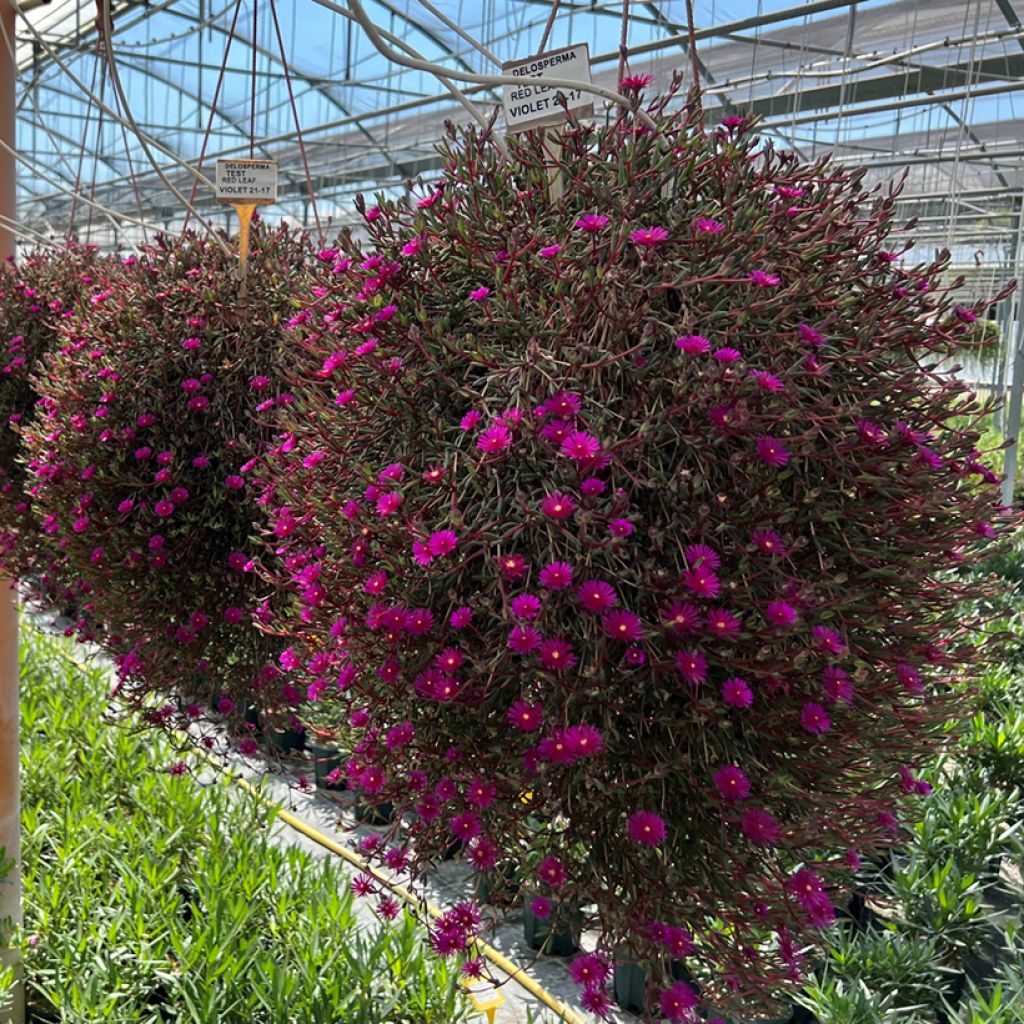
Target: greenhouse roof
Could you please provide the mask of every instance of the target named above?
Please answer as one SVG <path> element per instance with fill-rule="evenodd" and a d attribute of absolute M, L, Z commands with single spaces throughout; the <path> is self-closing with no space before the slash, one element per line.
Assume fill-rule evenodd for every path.
<path fill-rule="evenodd" d="M 380 54 L 355 18 L 361 5 L 350 0 L 106 0 L 111 12 L 110 52 L 97 25 L 100 3 L 55 0 L 24 15 L 17 22 L 19 213 L 25 239 L 63 237 L 70 231 L 106 245 L 127 246 L 147 228 L 179 226 L 189 197 L 201 216 L 223 226 L 225 214 L 206 182 L 218 156 L 272 157 L 279 162 L 280 202 L 270 213 L 312 224 L 311 180 L 320 218 L 349 219 L 354 193 L 395 186 L 437 168 L 436 146 L 445 120 L 468 121 L 471 115 L 433 73 L 399 66 Z M 760 115 L 763 133 L 808 158 L 830 151 L 882 182 L 907 169 L 905 199 L 923 219 L 916 235 L 939 244 L 982 246 L 1004 260 L 1018 229 L 1016 215 L 1024 182 L 1024 105 L 1020 94 L 1024 54 L 1021 0 L 695 0 L 696 40 L 709 118 L 736 112 Z M 500 72 L 499 62 L 537 53 L 552 13 L 547 49 L 587 42 L 596 84 L 616 88 L 624 0 L 432 0 L 363 0 L 366 16 L 398 46 L 457 75 Z M 689 68 L 684 0 L 632 1 L 625 35 L 631 72 L 653 74 L 652 92 Z M 485 119 L 501 103 L 497 89 L 464 81 L 451 82 Z"/>

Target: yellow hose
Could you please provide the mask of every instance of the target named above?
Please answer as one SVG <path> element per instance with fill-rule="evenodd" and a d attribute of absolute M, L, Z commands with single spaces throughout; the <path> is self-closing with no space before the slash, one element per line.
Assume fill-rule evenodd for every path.
<path fill-rule="evenodd" d="M 232 782 L 244 788 L 266 806 L 273 808 L 279 818 L 289 826 L 359 869 L 368 873 L 406 904 L 415 907 L 424 907 L 433 918 L 441 917 L 442 911 L 428 901 L 417 897 L 404 887 L 392 882 L 381 872 L 368 863 L 363 857 L 339 843 L 296 816 L 282 808 L 267 797 L 255 786 L 234 774 L 205 751 L 197 750 L 199 754 Z M 484 957 L 528 992 L 554 1011 L 565 1024 L 586 1024 L 575 1012 L 549 993 L 536 981 L 496 949 L 479 939 L 473 939 L 474 952 Z"/>
<path fill-rule="evenodd" d="M 195 747 L 192 737 L 176 729 L 175 734 L 213 767 L 224 775 L 228 781 L 246 790 L 264 805 L 272 809 L 283 822 L 335 855 L 372 876 L 398 898 L 409 906 L 424 907 L 433 918 L 439 918 L 443 912 L 428 901 L 418 898 L 406 888 L 391 881 L 362 857 L 293 814 L 283 809 L 249 781 L 237 775 L 206 751 Z M 516 983 L 556 1013 L 565 1024 L 585 1024 L 578 1014 L 544 989 L 541 985 L 496 949 L 479 939 L 473 939 L 472 944 L 474 953 L 481 955 Z M 80 672 L 89 673 L 95 670 L 79 662 L 68 654 L 62 656 Z M 487 1015 L 493 1021 L 493 1010 Z"/>

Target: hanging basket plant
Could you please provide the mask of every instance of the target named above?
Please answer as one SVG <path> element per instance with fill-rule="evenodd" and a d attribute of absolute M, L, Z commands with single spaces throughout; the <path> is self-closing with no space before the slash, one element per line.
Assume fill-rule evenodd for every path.
<path fill-rule="evenodd" d="M 273 410 L 292 399 L 277 386 L 287 356 L 279 329 L 291 310 L 290 293 L 302 275 L 309 248 L 302 234 L 258 226 L 253 233 L 250 297 L 239 300 L 236 258 L 209 239 L 190 234 L 180 239 L 161 238 L 124 267 L 124 273 L 61 324 L 63 344 L 35 377 L 42 412 L 25 440 L 35 512 L 43 529 L 65 552 L 68 575 L 88 597 L 89 624 L 82 623 L 80 636 L 100 642 L 115 656 L 127 696 L 195 690 L 206 680 L 219 695 L 219 711 L 241 711 L 251 701 L 268 707 L 292 700 L 274 665 L 275 641 L 254 628 L 254 620 L 268 616 L 269 600 L 253 569 L 257 549 L 250 540 L 258 513 L 252 476 L 256 458 L 271 435 Z"/>
<path fill-rule="evenodd" d="M 428 863 L 459 838 L 467 861 L 482 870 L 520 856 L 542 830 L 544 854 L 528 884 L 540 913 L 554 904 L 595 907 L 602 951 L 625 945 L 645 965 L 683 961 L 707 999 L 744 1007 L 802 977 L 802 947 L 833 920 L 832 898 L 860 855 L 898 835 L 900 794 L 917 787 L 916 769 L 941 741 L 953 694 L 977 658 L 968 589 L 950 571 L 987 551 L 1002 516 L 996 484 L 976 449 L 985 409 L 965 387 L 923 365 L 967 329 L 939 281 L 946 259 L 898 264 L 886 241 L 894 225 L 896 192 L 866 192 L 859 173 L 778 150 L 739 118 L 707 130 L 691 108 L 672 113 L 664 99 L 649 106 L 653 132 L 628 109 L 599 128 L 570 123 L 555 154 L 538 132 L 509 139 L 506 161 L 486 134 L 448 132 L 442 179 L 399 200 L 361 207 L 371 244 L 323 254 L 324 276 L 291 324 L 299 351 L 286 442 L 277 449 L 269 537 L 294 594 L 282 664 L 299 686 L 338 707 L 362 738 L 346 767 L 353 786 L 411 816 L 414 860 Z M 683 1020 L 699 999 L 690 983 L 652 977 L 652 1007 L 669 1020 Z M 587 1007 L 606 1010 L 608 965 L 599 955 L 578 969 Z M 564 195 L 552 198 L 552 174 L 562 175 Z"/>
<path fill-rule="evenodd" d="M 30 377 L 41 357 L 57 347 L 59 323 L 73 315 L 77 302 L 88 302 L 91 295 L 101 293 L 110 274 L 117 272 L 115 262 L 98 254 L 95 247 L 68 244 L 63 247 L 36 251 L 17 263 L 8 260 L 0 268 L 0 342 L 4 361 L 0 371 L 0 570 L 10 578 L 20 578 L 28 591 L 48 600 L 66 600 L 70 595 L 58 593 L 52 560 L 59 557 L 59 550 L 48 544 L 31 512 L 25 488 L 27 477 L 21 454 L 20 432 L 31 424 L 38 396 Z"/>

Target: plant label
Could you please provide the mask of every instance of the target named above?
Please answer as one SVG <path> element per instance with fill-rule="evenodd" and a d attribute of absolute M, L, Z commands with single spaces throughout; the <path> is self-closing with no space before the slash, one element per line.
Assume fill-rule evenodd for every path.
<path fill-rule="evenodd" d="M 219 159 L 216 163 L 215 183 L 217 200 L 224 203 L 266 205 L 275 203 L 277 199 L 277 164 L 274 160 Z"/>
<path fill-rule="evenodd" d="M 565 119 L 565 112 L 555 99 L 560 92 L 566 97 L 568 112 L 582 116 L 592 115 L 594 110 L 591 95 L 579 89 L 575 90 L 543 84 L 544 80 L 553 78 L 591 83 L 588 45 L 584 43 L 522 60 L 507 62 L 502 65 L 503 73 L 522 78 L 522 84 L 504 85 L 503 102 L 507 133 L 515 133 L 541 126 L 558 124 Z"/>

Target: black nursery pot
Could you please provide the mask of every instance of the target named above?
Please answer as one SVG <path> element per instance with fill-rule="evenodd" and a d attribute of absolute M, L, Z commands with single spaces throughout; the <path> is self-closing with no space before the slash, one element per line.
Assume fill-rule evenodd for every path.
<path fill-rule="evenodd" d="M 338 791 L 346 789 L 346 782 L 343 774 L 334 782 L 329 781 L 328 776 L 334 771 L 341 767 L 342 754 L 336 747 L 314 742 L 307 742 L 306 748 L 313 762 L 316 787 L 327 790 Z"/>
<path fill-rule="evenodd" d="M 527 894 L 524 900 L 523 911 L 524 939 L 531 948 L 542 952 L 547 955 L 567 957 L 579 952 L 578 936 L 580 915 L 578 910 L 569 908 L 564 904 L 553 903 L 550 916 L 546 918 L 538 917 L 533 911 L 531 905 L 533 896 Z"/>
<path fill-rule="evenodd" d="M 441 857 L 442 861 L 451 861 L 455 859 L 460 855 L 464 848 L 465 844 L 463 840 L 455 838 L 448 845 L 443 852 Z"/>
<path fill-rule="evenodd" d="M 509 860 L 498 864 L 493 868 L 480 874 L 477 884 L 477 897 L 480 902 L 491 905 L 508 906 L 520 896 L 519 866 Z"/>
<path fill-rule="evenodd" d="M 389 802 L 370 803 L 366 801 L 364 797 L 360 797 L 356 802 L 354 807 L 356 819 L 361 823 L 373 826 L 383 826 L 393 823 L 395 817 L 393 804 Z"/>
<path fill-rule="evenodd" d="M 305 747 L 306 738 L 304 730 L 272 728 L 269 731 L 272 746 L 280 753 L 285 753 L 295 751 L 302 751 Z"/>
<path fill-rule="evenodd" d="M 631 961 L 624 959 L 616 959 L 613 976 L 613 996 L 617 1005 L 628 1012 L 641 1015 L 645 1009 L 648 974 L 645 968 Z M 682 963 L 674 960 L 669 964 L 669 972 L 673 980 L 684 981 L 692 984 L 692 979 Z"/>

